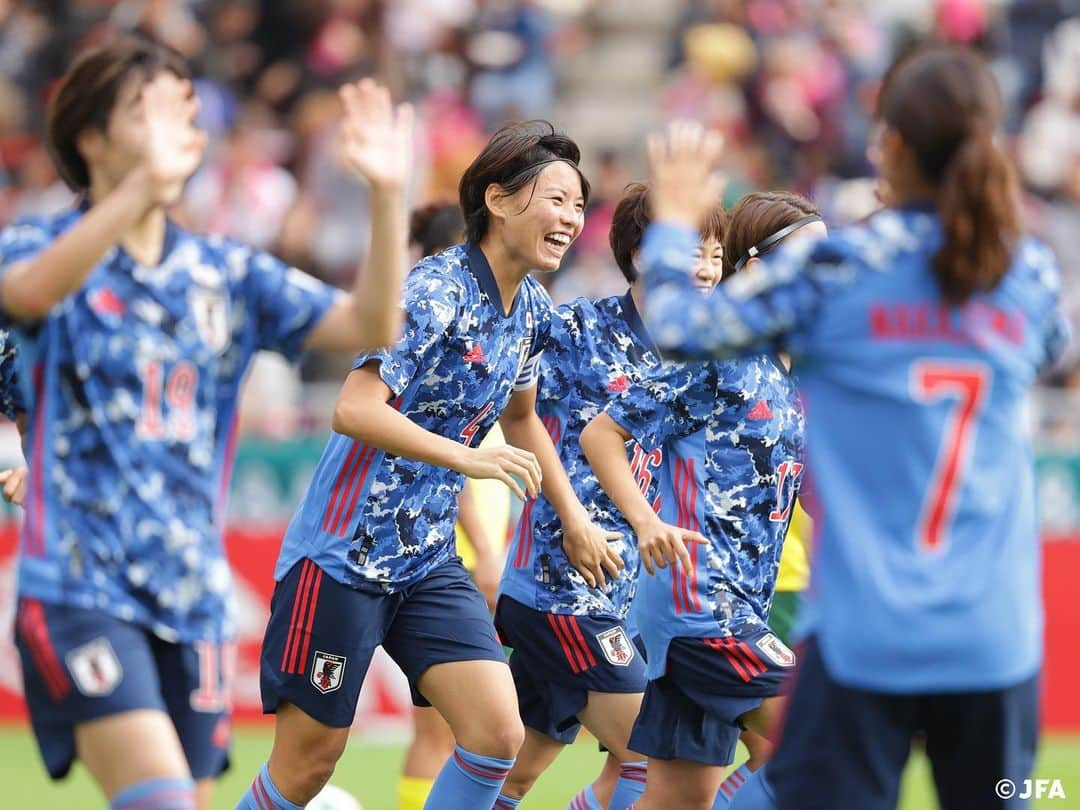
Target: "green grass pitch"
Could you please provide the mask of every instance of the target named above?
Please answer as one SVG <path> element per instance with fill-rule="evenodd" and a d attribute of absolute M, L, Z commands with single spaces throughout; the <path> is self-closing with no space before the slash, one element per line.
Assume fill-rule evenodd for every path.
<path fill-rule="evenodd" d="M 0 729 L 0 759 L 5 777 L 0 806 L 13 810 L 46 807 L 70 810 L 102 810 L 104 803 L 82 768 L 76 768 L 72 776 L 58 786 L 48 785 L 30 733 L 23 727 L 10 726 Z M 339 764 L 332 782 L 359 797 L 366 810 L 395 810 L 396 779 L 403 752 L 403 746 L 356 743 L 350 746 Z M 563 810 L 571 797 L 598 772 L 603 760 L 592 740 L 584 740 L 568 748 L 522 804 L 522 810 Z M 1080 809 L 1080 737 L 1045 737 L 1035 776 L 1061 779 L 1068 798 L 1033 802 L 1033 806 L 1050 810 Z M 271 738 L 269 727 L 239 728 L 236 737 L 232 770 L 220 781 L 214 807 L 231 810 L 269 751 Z M 900 810 L 935 810 L 927 762 L 918 756 L 912 760 L 904 781 Z"/>

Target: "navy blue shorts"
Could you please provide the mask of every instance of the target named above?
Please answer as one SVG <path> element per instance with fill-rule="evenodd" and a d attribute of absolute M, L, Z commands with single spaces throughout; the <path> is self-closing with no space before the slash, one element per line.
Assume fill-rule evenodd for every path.
<path fill-rule="evenodd" d="M 338 583 L 308 558 L 298 561 L 275 587 L 261 654 L 260 676 L 263 710 L 272 714 L 282 700 L 293 704 L 318 721 L 335 728 L 352 725 L 360 690 L 375 649 L 381 645 L 407 676 L 415 706 L 431 705 L 419 692 L 416 684 L 427 668 L 440 663 L 479 660 L 506 661 L 484 599 L 477 590 L 459 558 L 454 558 L 430 572 L 424 579 L 395 594 L 372 594 Z"/>
<path fill-rule="evenodd" d="M 48 773 L 54 779 L 64 778 L 76 756 L 74 731 L 77 724 L 135 709 L 156 709 L 167 713 L 174 724 L 194 779 L 216 777 L 228 767 L 231 709 L 230 680 L 235 668 L 234 645 L 185 645 L 165 642 L 147 630 L 100 612 L 22 598 L 18 605 L 15 638 L 22 665 L 24 691 L 33 730 Z"/>
<path fill-rule="evenodd" d="M 913 735 L 923 732 L 941 807 L 977 810 L 1023 806 L 1021 800 L 1004 801 L 995 794 L 995 784 L 1005 777 L 1021 788 L 1033 767 L 1038 738 L 1038 676 L 1006 689 L 966 693 L 907 695 L 877 693 L 842 686 L 828 675 L 817 644 L 810 638 L 802 649 L 781 739 L 766 772 L 780 808 L 816 809 L 857 806 L 861 810 L 891 810 L 896 807 L 902 771 L 908 759 Z"/>
<path fill-rule="evenodd" d="M 623 622 L 613 618 L 599 618 L 582 615 L 554 614 L 535 610 L 504 595 L 499 601 L 496 612 L 496 625 L 505 644 L 513 649 L 510 665 L 518 695 L 520 714 L 525 725 L 565 744 L 573 742 L 580 727 L 576 716 L 587 704 L 589 692 L 614 693 L 639 693 L 644 691 L 646 683 L 644 659 L 630 639 Z"/>
<path fill-rule="evenodd" d="M 721 638 L 675 638 L 668 648 L 665 675 L 649 682 L 629 743 L 629 749 L 657 759 L 689 761 L 718 766 L 732 764 L 742 726 L 739 718 L 758 707 L 764 699 L 779 694 L 785 679 L 794 669 L 795 655 L 768 628 L 760 628 L 745 635 Z"/>

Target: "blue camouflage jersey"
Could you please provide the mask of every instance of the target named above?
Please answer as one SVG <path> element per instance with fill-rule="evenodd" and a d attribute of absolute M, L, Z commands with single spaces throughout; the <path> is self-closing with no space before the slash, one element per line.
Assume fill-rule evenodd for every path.
<path fill-rule="evenodd" d="M 18 414 L 25 412 L 25 398 L 22 388 L 24 375 L 19 372 L 17 359 L 18 349 L 14 342 L 15 336 L 6 329 L 0 328 L 0 414 L 13 421 Z"/>
<path fill-rule="evenodd" d="M 392 348 L 359 355 L 353 369 L 377 361 L 381 378 L 391 391 L 391 404 L 421 428 L 470 446 L 478 446 L 506 407 L 513 393 L 536 385 L 540 356 L 550 334 L 551 300 L 537 280 L 526 276 L 508 313 L 504 310 L 497 283 L 482 251 L 473 244 L 456 246 L 423 260 L 408 274 L 404 295 L 405 327 L 402 339 Z M 341 434 L 333 433 L 316 469 L 314 478 L 286 533 L 274 576 L 279 581 L 300 558 L 309 557 L 340 583 L 365 591 L 394 593 L 419 580 L 454 555 L 454 529 L 463 474 L 382 451 Z"/>
<path fill-rule="evenodd" d="M 220 522 L 231 458 L 238 386 L 255 350 L 268 349 L 296 358 L 307 335 L 333 302 L 333 290 L 266 254 L 225 239 L 196 237 L 168 222 L 161 260 L 154 268 L 138 265 L 123 249 L 113 248 L 91 272 L 82 288 L 37 322 L 9 322 L 19 349 L 19 370 L 27 372 L 28 431 L 25 440 L 30 471 L 20 549 L 18 593 L 44 601 L 98 610 L 149 628 L 169 641 L 218 640 L 232 636 L 231 578 L 223 547 Z M 35 256 L 82 216 L 83 207 L 56 216 L 21 220 L 0 234 L 0 269 Z"/>
<path fill-rule="evenodd" d="M 996 288 L 954 308 L 943 304 L 931 262 L 941 240 L 941 224 L 930 206 L 883 211 L 818 243 L 796 245 L 767 257 L 761 268 L 724 284 L 710 300 L 689 298 L 684 277 L 697 235 L 664 224 L 648 232 L 642 252 L 648 271 L 650 329 L 662 349 L 691 357 L 723 356 L 771 345 L 785 347 L 792 355 L 807 415 L 808 510 L 816 520 L 812 580 L 800 618 L 800 634 L 814 634 L 830 675 L 843 684 L 874 691 L 912 693 L 1001 689 L 1028 679 L 1039 667 L 1042 653 L 1042 611 L 1033 462 L 1026 413 L 1027 394 L 1037 374 L 1063 352 L 1069 331 L 1058 305 L 1059 273 L 1048 249 L 1025 238 L 1015 250 L 1012 265 Z"/>
<path fill-rule="evenodd" d="M 643 375 L 660 363 L 629 292 L 620 296 L 594 301 L 580 299 L 556 309 L 550 340 L 542 361 L 536 409 L 551 435 L 577 497 L 588 510 L 593 521 L 605 529 L 623 534 L 617 546 L 626 567 L 603 589 L 590 589 L 570 563 L 562 547 L 562 527 L 554 508 L 543 496 L 526 504 L 511 543 L 499 592 L 539 611 L 624 618 L 634 595 L 639 560 L 634 532 L 600 486 L 579 445 L 581 431 L 608 401 L 639 382 Z M 656 499 L 657 484 L 653 475 L 661 462 L 661 451 L 629 442 L 627 447 L 635 475 L 650 503 Z"/>
<path fill-rule="evenodd" d="M 608 415 L 642 445 L 662 447 L 663 459 L 659 474 L 662 521 L 703 534 L 710 543 L 687 545 L 693 567 L 669 566 L 652 575 L 642 573 L 633 610 L 647 650 L 648 675 L 652 680 L 665 674 L 668 643 L 676 637 L 709 638 L 739 635 L 766 624 L 772 601 L 782 545 L 803 471 L 803 420 L 793 381 L 770 355 L 756 355 L 743 359 L 690 364 L 667 362 L 607 406 Z M 689 290 L 684 297 L 703 298 Z"/>

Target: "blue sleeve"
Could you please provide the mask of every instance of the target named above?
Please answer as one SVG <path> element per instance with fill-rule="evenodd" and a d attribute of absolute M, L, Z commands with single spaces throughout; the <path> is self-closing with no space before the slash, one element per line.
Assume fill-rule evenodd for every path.
<path fill-rule="evenodd" d="M 720 284 L 710 295 L 703 296 L 695 290 L 688 270 L 699 236 L 691 229 L 655 222 L 646 231 L 641 252 L 646 292 L 645 322 L 661 353 L 668 359 L 697 360 L 772 351 L 784 346 L 792 333 L 805 329 L 813 320 L 833 271 L 841 257 L 822 249 L 823 242 L 800 242 L 789 250 L 782 249 L 770 255 L 751 272 L 743 272 Z"/>
<path fill-rule="evenodd" d="M 521 292 L 527 297 L 524 302 L 529 308 L 526 323 L 528 345 L 524 355 L 513 387 L 514 391 L 526 390 L 537 384 L 541 369 L 541 359 L 552 338 L 552 322 L 554 306 L 549 295 L 540 283 L 531 278 L 526 278 Z"/>
<path fill-rule="evenodd" d="M 1060 269 L 1053 253 L 1048 246 L 1029 239 L 1022 246 L 1022 261 L 1033 269 L 1039 286 L 1046 291 L 1044 308 L 1035 317 L 1042 354 L 1036 361 L 1037 371 L 1042 372 L 1053 367 L 1064 355 L 1073 336 L 1071 322 L 1060 307 L 1061 279 Z"/>
<path fill-rule="evenodd" d="M 54 237 L 50 229 L 46 227 L 44 221 L 35 219 L 24 219 L 16 222 L 0 232 L 0 276 L 7 272 L 14 264 L 32 259 L 51 244 Z M 5 311 L 0 318 L 9 323 L 15 323 Z"/>
<path fill-rule="evenodd" d="M 581 348 L 582 326 L 579 314 L 573 305 L 562 305 L 552 311 L 550 332 L 540 365 L 540 385 L 537 402 L 562 400 L 569 396 L 577 373 L 578 360 L 581 356 Z"/>
<path fill-rule="evenodd" d="M 242 293 L 254 324 L 257 348 L 278 352 L 291 361 L 298 359 L 308 334 L 321 321 L 340 293 L 333 287 L 295 268 L 290 267 L 271 255 L 262 251 L 250 250 Z"/>
<path fill-rule="evenodd" d="M 411 271 L 404 284 L 403 303 L 405 321 L 402 336 L 394 346 L 360 353 L 352 364 L 354 370 L 371 361 L 379 361 L 381 378 L 395 396 L 400 396 L 434 355 L 457 322 L 462 301 L 463 289 L 459 281 L 438 261 L 426 259 Z"/>
<path fill-rule="evenodd" d="M 686 363 L 664 362 L 639 383 L 608 403 L 604 411 L 643 447 L 651 448 L 660 446 L 670 439 L 695 433 L 705 425 L 715 407 L 717 382 L 716 363 Z"/>
<path fill-rule="evenodd" d="M 17 363 L 17 349 L 12 340 L 11 334 L 0 329 L 0 412 L 9 419 L 13 421 L 18 413 L 25 412 L 27 408 L 21 387 L 24 382 L 20 375 Z"/>

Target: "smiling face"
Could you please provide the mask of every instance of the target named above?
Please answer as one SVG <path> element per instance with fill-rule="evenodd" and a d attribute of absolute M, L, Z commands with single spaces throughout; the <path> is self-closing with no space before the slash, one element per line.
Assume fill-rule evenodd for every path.
<path fill-rule="evenodd" d="M 691 270 L 694 286 L 704 293 L 711 291 L 721 280 L 723 273 L 723 243 L 715 237 L 707 237 L 698 244 L 694 254 L 694 263 Z"/>
<path fill-rule="evenodd" d="M 568 248 L 581 232 L 583 226 L 585 200 L 578 172 L 566 162 L 560 160 L 545 166 L 538 175 L 534 184 L 530 183 L 511 196 L 501 196 L 495 193 L 488 196 L 492 224 L 509 257 L 523 266 L 548 272 L 557 270 Z"/>

